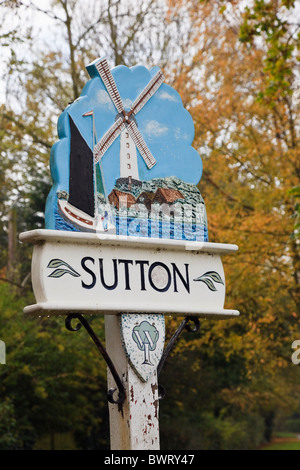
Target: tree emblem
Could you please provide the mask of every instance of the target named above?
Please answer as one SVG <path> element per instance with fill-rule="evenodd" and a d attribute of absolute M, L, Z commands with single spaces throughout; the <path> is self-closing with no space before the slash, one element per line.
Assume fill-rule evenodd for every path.
<path fill-rule="evenodd" d="M 153 366 L 153 365 L 150 359 L 150 351 L 155 351 L 157 343 L 159 337 L 159 333 L 155 326 L 144 320 L 140 325 L 134 327 L 132 337 L 135 342 L 140 350 L 144 352 L 144 360 L 143 364 L 145 364 Z"/>

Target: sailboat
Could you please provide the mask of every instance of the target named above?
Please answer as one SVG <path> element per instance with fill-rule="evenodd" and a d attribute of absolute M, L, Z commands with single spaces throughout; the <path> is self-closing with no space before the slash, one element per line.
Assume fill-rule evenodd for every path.
<path fill-rule="evenodd" d="M 94 153 L 90 148 L 69 114 L 70 132 L 70 165 L 69 188 L 68 198 L 58 198 L 58 209 L 61 216 L 79 231 L 84 231 L 102 233 L 116 233 L 116 228 L 114 224 L 106 191 L 101 162 L 95 162 Z M 95 129 L 93 111 L 84 114 L 84 116 L 93 116 L 93 145 L 97 140 Z"/>

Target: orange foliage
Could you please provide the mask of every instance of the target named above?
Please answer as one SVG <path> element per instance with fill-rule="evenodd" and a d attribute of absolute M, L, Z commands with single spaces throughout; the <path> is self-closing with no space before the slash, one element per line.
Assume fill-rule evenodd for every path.
<path fill-rule="evenodd" d="M 237 354 L 245 358 L 249 384 L 255 384 L 255 380 L 260 377 L 261 389 L 246 389 L 240 394 L 230 395 L 225 389 L 224 396 L 228 401 L 235 400 L 244 408 L 246 402 L 255 406 L 257 395 L 270 402 L 278 403 L 284 395 L 296 401 L 296 386 L 299 391 L 295 373 L 291 368 L 291 342 L 299 338 L 300 290 L 300 263 L 299 244 L 294 237 L 294 201 L 289 194 L 289 189 L 300 184 L 300 147 L 299 124 L 292 96 L 278 96 L 271 108 L 257 99 L 264 86 L 264 48 L 246 46 L 239 41 L 239 30 L 241 18 L 237 2 L 231 2 L 231 17 L 220 15 L 220 1 L 205 2 L 192 2 L 188 13 L 194 28 L 188 52 L 194 51 L 192 62 L 187 63 L 184 58 L 172 68 L 179 71 L 175 77 L 171 74 L 173 85 L 180 93 L 194 120 L 196 129 L 194 145 L 202 156 L 204 172 L 199 188 L 206 202 L 210 242 L 238 243 L 239 254 L 224 258 L 224 267 L 227 280 L 226 308 L 238 308 L 241 314 L 240 319 L 221 322 L 204 320 L 202 327 L 201 347 L 213 346 L 216 340 L 227 356 Z M 170 0 L 168 5 L 175 11 L 177 5 L 188 10 L 186 2 Z M 284 368 L 287 381 L 273 378 Z M 277 394 L 272 393 L 273 384 Z"/>

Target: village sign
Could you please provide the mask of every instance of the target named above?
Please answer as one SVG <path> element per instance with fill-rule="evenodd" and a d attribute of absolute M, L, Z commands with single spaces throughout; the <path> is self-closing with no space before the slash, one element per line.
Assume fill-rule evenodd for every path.
<path fill-rule="evenodd" d="M 108 381 L 114 385 L 108 399 L 119 406 L 127 399 L 127 407 L 120 418 L 118 409 L 112 408 L 111 426 L 115 449 L 124 444 L 124 436 L 120 437 L 118 429 L 132 417 L 132 407 L 137 406 L 152 410 L 157 424 L 147 433 L 148 441 L 130 424 L 130 448 L 143 448 L 143 444 L 158 449 L 157 422 L 157 372 L 161 367 L 164 351 L 165 327 L 164 314 L 173 314 L 189 318 L 203 317 L 224 318 L 239 315 L 238 310 L 224 309 L 225 295 L 225 279 L 221 256 L 236 252 L 236 245 L 209 242 L 207 218 L 205 204 L 197 185 L 202 175 L 202 161 L 197 151 L 192 147 L 194 128 L 191 116 L 183 106 L 180 96 L 174 89 L 164 83 L 164 77 L 158 66 L 149 70 L 142 66 L 110 68 L 106 59 L 101 57 L 86 67 L 90 77 L 79 98 L 65 109 L 58 121 L 58 141 L 52 148 L 50 161 L 53 184 L 46 203 L 46 228 L 20 234 L 20 240 L 34 243 L 32 262 L 32 282 L 36 303 L 23 309 L 26 315 L 36 316 L 67 315 L 66 326 L 72 330 L 71 322 L 75 317 L 84 325 L 99 348 L 110 369 Z M 107 351 L 103 348 L 83 314 L 105 315 Z M 131 400 L 133 383 L 140 390 L 139 399 Z M 118 399 L 113 398 L 116 384 L 119 390 Z M 126 385 L 120 376 L 127 377 Z M 131 368 L 137 377 L 131 375 Z"/>

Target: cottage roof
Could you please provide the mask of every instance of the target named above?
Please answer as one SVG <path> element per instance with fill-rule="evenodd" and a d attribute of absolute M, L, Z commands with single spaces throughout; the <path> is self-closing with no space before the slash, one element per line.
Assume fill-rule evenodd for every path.
<path fill-rule="evenodd" d="M 122 197 L 127 197 L 128 200 L 136 202 L 135 201 L 135 199 L 133 195 L 129 193 L 115 189 L 113 189 L 110 194 L 109 197 L 113 194 L 119 198 Z"/>
<path fill-rule="evenodd" d="M 171 203 L 178 199 L 182 199 L 183 197 L 182 193 L 179 191 L 174 189 L 162 188 L 158 188 L 155 194 L 155 199 L 161 197 L 166 201 L 166 202 Z"/>
<path fill-rule="evenodd" d="M 109 195 L 108 198 L 110 203 L 116 204 L 115 205 L 118 209 L 120 201 L 122 201 L 122 206 L 126 200 L 126 206 L 129 207 L 134 204 L 135 204 L 136 201 L 133 195 L 129 193 L 117 190 L 118 189 L 113 189 Z"/>

